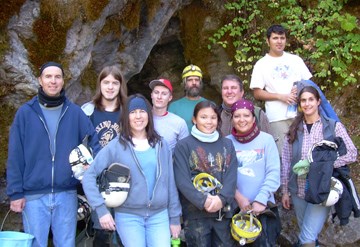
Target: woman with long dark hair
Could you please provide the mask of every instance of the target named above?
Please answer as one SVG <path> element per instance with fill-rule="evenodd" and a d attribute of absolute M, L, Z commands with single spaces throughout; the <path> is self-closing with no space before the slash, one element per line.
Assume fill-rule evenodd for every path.
<path fill-rule="evenodd" d="M 136 94 L 129 97 L 124 107 L 121 120 L 121 129 L 120 136 L 113 140 L 100 151 L 85 174 L 83 181 L 83 186 L 90 204 L 97 212 L 102 228 L 108 230 L 117 230 L 124 245 L 137 247 L 154 246 L 170 246 L 170 235 L 177 239 L 181 230 L 180 223 L 181 209 L 173 173 L 171 151 L 167 144 L 154 130 L 153 118 L 150 104 L 142 95 Z M 130 169 L 130 189 L 126 201 L 120 206 L 115 208 L 115 221 L 106 207 L 105 202 L 96 185 L 96 179 L 111 163 L 122 163 Z"/>
<path fill-rule="evenodd" d="M 342 123 L 335 121 L 319 114 L 319 106 L 321 102 L 319 93 L 314 87 L 308 86 L 302 89 L 299 93 L 298 99 L 299 113 L 290 127 L 285 140 L 282 152 L 281 182 L 282 190 L 282 204 L 285 209 L 290 209 L 291 201 L 294 206 L 297 219 L 300 230 L 299 237 L 299 246 L 315 246 L 316 242 L 329 213 L 330 208 L 320 204 L 314 204 L 305 200 L 306 186 L 306 178 L 293 172 L 293 168 L 295 164 L 302 160 L 306 160 L 310 149 L 315 144 L 330 136 L 337 137 L 341 137 L 346 146 L 347 152 L 346 154 L 337 158 L 333 165 L 334 169 L 356 161 L 357 151 L 346 130 Z"/>

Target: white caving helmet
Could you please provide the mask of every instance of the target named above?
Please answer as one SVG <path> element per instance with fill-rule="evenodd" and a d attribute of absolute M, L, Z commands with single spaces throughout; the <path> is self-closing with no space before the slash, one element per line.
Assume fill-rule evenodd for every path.
<path fill-rule="evenodd" d="M 87 200 L 84 196 L 78 194 L 77 196 L 78 200 L 77 221 L 85 220 L 86 221 L 89 217 L 91 214 L 91 208 Z"/>
<path fill-rule="evenodd" d="M 127 197 L 130 187 L 130 169 L 126 166 L 122 164 L 118 163 L 113 163 L 106 169 L 102 172 L 98 179 L 98 183 L 100 192 L 105 201 L 105 205 L 108 207 L 113 208 L 121 206 L 125 201 Z"/>
<path fill-rule="evenodd" d="M 336 178 L 335 177 L 331 177 L 331 185 L 329 194 L 327 198 L 324 202 L 321 203 L 321 205 L 328 207 L 335 205 L 337 203 L 343 192 L 343 186 L 341 182 Z"/>
<path fill-rule="evenodd" d="M 86 169 L 85 170 L 84 166 L 89 165 L 93 162 L 93 158 L 89 150 L 82 144 L 81 144 L 72 150 L 69 156 L 69 162 L 71 166 L 71 168 L 73 172 L 73 176 L 77 179 L 81 181 L 83 177 L 83 175 Z"/>

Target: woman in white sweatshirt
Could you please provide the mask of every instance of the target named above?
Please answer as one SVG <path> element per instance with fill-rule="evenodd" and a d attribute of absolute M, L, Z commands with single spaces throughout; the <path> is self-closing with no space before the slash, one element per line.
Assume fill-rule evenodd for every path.
<path fill-rule="evenodd" d="M 272 136 L 264 132 L 260 131 L 256 123 L 253 103 L 248 100 L 242 99 L 237 101 L 233 104 L 231 109 L 232 115 L 232 125 L 234 126 L 228 138 L 232 141 L 235 148 L 238 163 L 237 174 L 237 187 L 235 199 L 241 211 L 244 212 L 252 211 L 254 215 L 258 216 L 262 224 L 267 224 L 262 227 L 265 233 L 260 235 L 253 244 L 253 246 L 274 246 L 281 229 L 280 221 L 277 208 L 275 204 L 274 194 L 280 186 L 280 161 L 276 145 Z"/>

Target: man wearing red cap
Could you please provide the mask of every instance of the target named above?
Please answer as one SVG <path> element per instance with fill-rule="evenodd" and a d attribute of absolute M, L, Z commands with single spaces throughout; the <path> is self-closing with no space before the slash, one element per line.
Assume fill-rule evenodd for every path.
<path fill-rule="evenodd" d="M 152 89 L 151 96 L 153 107 L 152 109 L 155 129 L 168 143 L 171 149 L 172 153 L 176 144 L 179 140 L 189 135 L 188 129 L 185 120 L 178 116 L 172 113 L 167 111 L 168 104 L 172 99 L 172 93 L 173 89 L 170 81 L 166 79 L 157 79 L 149 82 L 149 87 Z"/>

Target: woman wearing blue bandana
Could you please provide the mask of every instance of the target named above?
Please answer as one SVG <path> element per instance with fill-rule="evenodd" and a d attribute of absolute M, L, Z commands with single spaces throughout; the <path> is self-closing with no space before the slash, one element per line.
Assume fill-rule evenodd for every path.
<path fill-rule="evenodd" d="M 92 208 L 96 210 L 102 228 L 106 230 L 117 231 L 124 245 L 128 247 L 165 246 L 170 246 L 170 235 L 178 239 L 181 228 L 180 223 L 181 209 L 173 173 L 171 152 L 167 143 L 155 132 L 151 107 L 146 98 L 138 93 L 129 97 L 124 107 L 120 123 L 121 128 L 120 135 L 108 143 L 100 152 L 84 175 L 83 182 L 84 191 Z M 126 201 L 120 206 L 115 208 L 115 220 L 111 215 L 96 185 L 96 179 L 106 167 L 113 163 L 122 163 L 130 168 L 130 189 Z"/>

